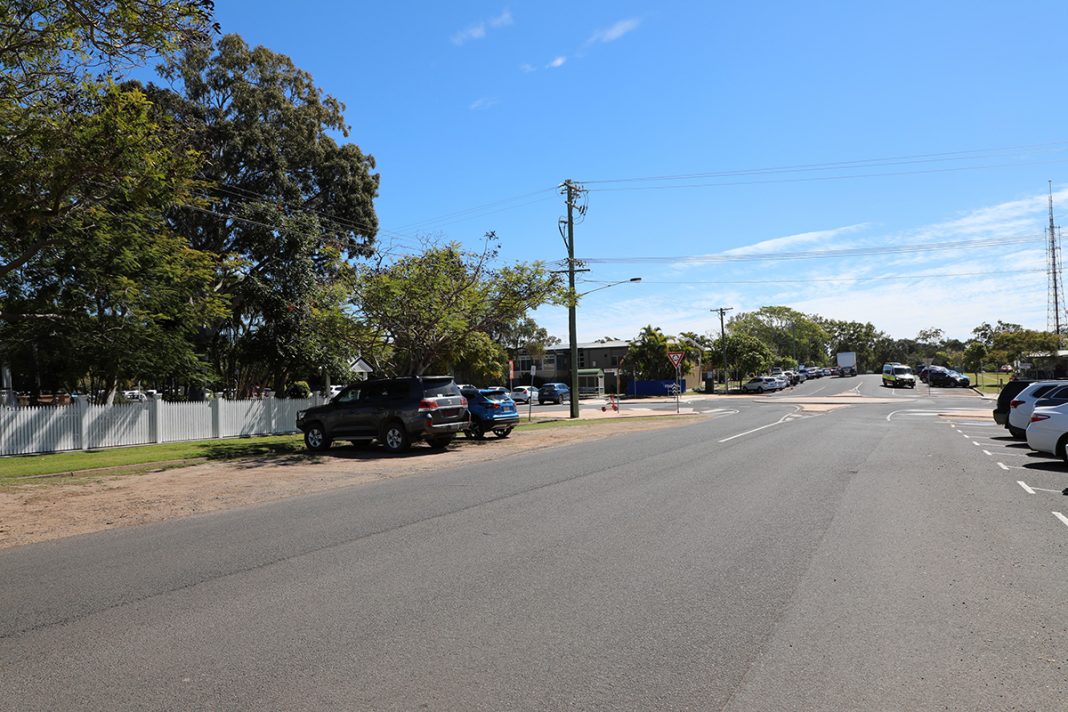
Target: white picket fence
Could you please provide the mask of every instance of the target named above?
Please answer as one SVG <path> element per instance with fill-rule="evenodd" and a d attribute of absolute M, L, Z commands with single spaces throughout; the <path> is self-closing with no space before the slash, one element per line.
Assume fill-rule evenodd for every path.
<path fill-rule="evenodd" d="M 273 399 L 233 401 L 219 399 L 198 403 L 171 403 L 156 399 L 138 403 L 111 406 L 91 405 L 83 401 L 74 406 L 0 407 L 0 456 L 94 449 L 109 447 L 297 432 L 295 424 L 297 411 L 327 402 L 322 397 L 316 396 L 308 399 Z"/>

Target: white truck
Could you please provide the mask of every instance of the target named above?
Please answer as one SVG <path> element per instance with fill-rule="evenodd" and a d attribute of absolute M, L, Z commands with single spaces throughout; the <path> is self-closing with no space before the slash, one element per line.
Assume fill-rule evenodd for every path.
<path fill-rule="evenodd" d="M 856 363 L 856 356 L 855 352 L 838 352 L 836 356 L 840 377 L 853 376 L 857 376 Z"/>

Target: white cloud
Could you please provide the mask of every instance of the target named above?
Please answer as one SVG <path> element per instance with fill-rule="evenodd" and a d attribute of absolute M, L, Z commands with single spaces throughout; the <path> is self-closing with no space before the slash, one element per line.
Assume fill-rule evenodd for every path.
<path fill-rule="evenodd" d="M 487 33 L 487 26 L 492 29 L 499 29 L 513 24 L 513 18 L 509 10 L 505 8 L 500 15 L 485 21 L 481 21 L 453 34 L 450 39 L 454 45 L 460 46 L 471 40 L 482 39 L 486 37 Z"/>
<path fill-rule="evenodd" d="M 727 250 L 720 254 L 729 255 L 747 255 L 779 251 L 804 245 L 813 245 L 830 249 L 832 247 L 831 242 L 840 235 L 857 232 L 868 227 L 867 223 L 846 226 L 827 230 L 806 232 L 762 241 L 751 245 Z"/>
<path fill-rule="evenodd" d="M 521 72 L 527 73 L 531 73 L 537 71 L 536 67 L 528 63 L 523 63 L 519 68 Z"/>
<path fill-rule="evenodd" d="M 557 56 L 550 62 L 546 66 L 546 68 L 558 68 L 564 65 L 567 60 L 567 56 Z"/>
<path fill-rule="evenodd" d="M 587 40 L 586 45 L 612 42 L 619 39 L 628 33 L 638 28 L 640 21 L 638 18 L 631 18 L 619 21 L 607 28 L 598 30 Z"/>
<path fill-rule="evenodd" d="M 478 111 L 487 109 L 498 104 L 498 100 L 494 98 L 483 97 L 476 100 L 469 105 L 469 110 L 474 111 Z"/>
<path fill-rule="evenodd" d="M 489 26 L 495 28 L 499 28 L 509 26 L 513 24 L 513 18 L 509 10 L 505 9 L 501 14 L 494 18 L 491 18 L 488 22 Z"/>

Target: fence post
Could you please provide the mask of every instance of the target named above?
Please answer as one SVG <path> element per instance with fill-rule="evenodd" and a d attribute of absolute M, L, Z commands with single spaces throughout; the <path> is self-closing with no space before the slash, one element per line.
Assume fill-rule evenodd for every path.
<path fill-rule="evenodd" d="M 274 435 L 274 423 L 275 399 L 273 395 L 265 400 L 265 404 L 266 434 L 270 435 Z"/>
<path fill-rule="evenodd" d="M 89 415 L 90 405 L 88 401 L 88 397 L 83 395 L 79 398 L 77 406 L 79 410 L 79 445 L 81 450 L 86 451 L 91 450 L 90 435 L 90 422 Z"/>
<path fill-rule="evenodd" d="M 152 441 L 158 444 L 163 442 L 162 413 L 162 400 L 157 394 L 147 401 L 149 407 L 151 428 L 152 428 Z"/>
<path fill-rule="evenodd" d="M 221 394 L 217 394 L 217 396 L 210 401 L 211 429 L 211 438 L 216 439 L 221 438 Z"/>

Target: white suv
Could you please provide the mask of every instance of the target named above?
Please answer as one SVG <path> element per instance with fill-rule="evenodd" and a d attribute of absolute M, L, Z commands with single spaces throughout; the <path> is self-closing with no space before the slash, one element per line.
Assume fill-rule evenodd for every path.
<path fill-rule="evenodd" d="M 1018 439 L 1024 439 L 1036 401 L 1046 398 L 1063 398 L 1068 397 L 1068 385 L 1063 381 L 1039 381 L 1029 385 L 1014 398 L 1010 403 L 1008 419 L 1006 426 L 1012 436 Z"/>

